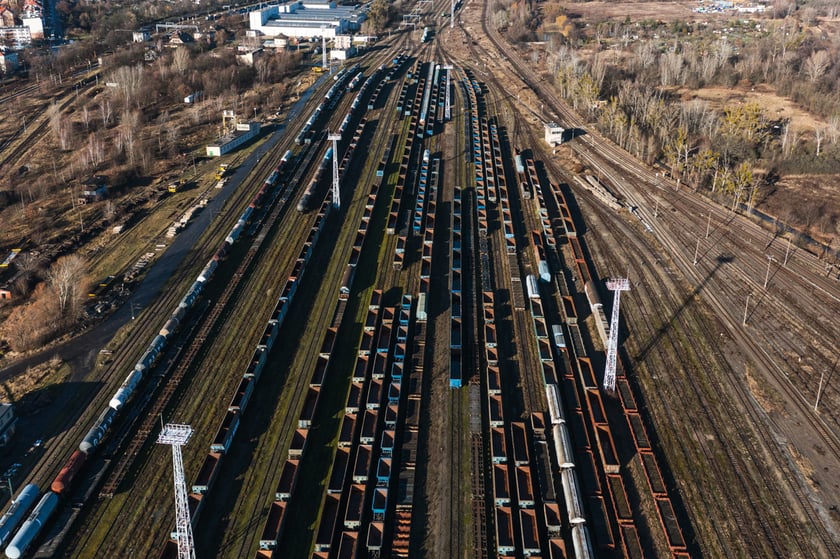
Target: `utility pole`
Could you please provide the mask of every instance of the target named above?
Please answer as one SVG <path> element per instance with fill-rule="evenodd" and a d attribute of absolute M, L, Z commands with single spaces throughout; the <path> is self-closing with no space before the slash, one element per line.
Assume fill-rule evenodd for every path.
<path fill-rule="evenodd" d="M 748 311 L 749 301 L 751 294 L 752 293 L 748 293 L 746 300 L 743 319 L 742 325 L 746 325 L 747 321 Z"/>
<path fill-rule="evenodd" d="M 610 394 L 615 393 L 616 387 L 616 368 L 619 322 L 620 292 L 630 290 L 629 281 L 627 278 L 618 278 L 606 282 L 608 289 L 615 292 L 612 311 L 608 341 L 607 360 L 604 376 L 603 386 L 605 391 Z"/>
<path fill-rule="evenodd" d="M 176 515 L 176 531 L 178 550 L 178 559 L 196 559 L 190 515 L 189 504 L 185 482 L 181 447 L 187 443 L 193 432 L 191 425 L 165 424 L 157 440 L 158 444 L 166 444 L 171 445 L 173 460 Z"/>
<path fill-rule="evenodd" d="M 820 380 L 814 406 L 814 412 L 818 412 L 818 407 L 824 388 L 825 370 L 822 371 Z M 832 372 L 837 364 L 838 360 L 835 360 L 835 362 L 831 369 Z"/>
<path fill-rule="evenodd" d="M 771 262 L 775 260 L 771 255 L 767 255 L 768 261 L 767 269 L 764 284 L 764 289 L 766 289 L 769 281 L 770 270 Z"/>
<path fill-rule="evenodd" d="M 698 260 L 700 242 L 700 238 L 698 237 L 694 256 L 693 265 L 697 266 Z"/>
<path fill-rule="evenodd" d="M 791 246 L 791 239 L 792 238 L 788 237 L 788 242 L 785 255 L 784 264 L 786 267 L 786 263 L 787 264 Z"/>
<path fill-rule="evenodd" d="M 705 238 L 708 238 L 710 233 L 711 212 L 711 210 L 710 209 L 708 216 L 707 226 Z"/>

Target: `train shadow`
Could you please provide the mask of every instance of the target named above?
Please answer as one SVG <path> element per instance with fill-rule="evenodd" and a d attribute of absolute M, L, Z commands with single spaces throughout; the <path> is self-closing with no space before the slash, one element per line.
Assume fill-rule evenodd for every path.
<path fill-rule="evenodd" d="M 725 254 L 716 257 L 716 263 L 703 280 L 685 297 L 680 305 L 664 323 L 659 327 L 654 335 L 642 348 L 637 355 L 633 356 L 634 362 L 643 362 L 650 353 L 658 344 L 663 337 L 690 305 L 695 298 L 700 294 L 711 279 L 723 265 L 734 261 L 734 256 Z"/>
<path fill-rule="evenodd" d="M 17 417 L 16 432 L 12 437 L 9 445 L 2 449 L 0 459 L 0 482 L 9 479 L 14 487 L 18 486 L 32 466 L 41 459 L 53 438 L 71 429 L 78 423 L 90 400 L 102 386 L 102 382 L 80 382 L 73 381 L 51 383 L 31 391 L 12 403 Z"/>

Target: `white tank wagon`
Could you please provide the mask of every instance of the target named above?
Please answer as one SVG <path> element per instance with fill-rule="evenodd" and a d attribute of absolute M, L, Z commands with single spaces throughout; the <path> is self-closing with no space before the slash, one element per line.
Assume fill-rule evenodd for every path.
<path fill-rule="evenodd" d="M 572 525 L 579 524 L 585 524 L 586 521 L 576 472 L 574 469 L 568 468 L 561 471 L 561 477 L 564 494 L 564 498 L 569 521 Z"/>
<path fill-rule="evenodd" d="M 552 434 L 558 466 L 563 470 L 575 467 L 573 450 L 566 423 L 561 423 L 552 426 Z"/>
<path fill-rule="evenodd" d="M 560 403 L 557 391 L 556 385 L 552 384 L 546 384 L 545 387 L 548 404 L 548 408 L 551 424 L 556 425 L 565 422 L 562 406 Z"/>
<path fill-rule="evenodd" d="M 59 496 L 55 493 L 51 492 L 47 492 L 42 498 L 5 550 L 5 553 L 9 559 L 19 559 L 28 549 L 37 536 L 39 535 L 44 525 L 54 512 L 59 502 Z"/>
<path fill-rule="evenodd" d="M 212 276 L 218 266 L 218 261 L 212 258 L 206 265 L 198 277 L 197 281 L 203 284 L 207 282 Z"/>
<path fill-rule="evenodd" d="M 143 373 L 135 369 L 128 375 L 120 387 L 109 402 L 109 407 L 117 411 L 121 409 L 124 404 L 128 401 L 136 388 L 139 384 L 143 377 Z"/>
<path fill-rule="evenodd" d="M 588 529 L 585 524 L 577 524 L 572 527 L 572 538 L 575 557 L 579 559 L 590 559 L 594 557 Z"/>
<path fill-rule="evenodd" d="M 538 268 L 540 280 L 546 283 L 550 283 L 552 276 L 548 263 L 544 260 L 540 260 L 538 263 Z"/>
<path fill-rule="evenodd" d="M 526 279 L 527 294 L 530 299 L 540 299 L 540 295 L 537 280 L 535 276 L 531 274 L 529 274 Z"/>
<path fill-rule="evenodd" d="M 79 445 L 79 449 L 86 454 L 89 454 L 96 449 L 115 418 L 117 410 L 110 406 L 102 412 L 97 420 Z"/>
<path fill-rule="evenodd" d="M 10 540 L 13 533 L 18 527 L 24 519 L 27 513 L 37 501 L 39 493 L 39 489 L 37 485 L 33 484 L 29 484 L 22 489 L 15 500 L 12 501 L 9 507 L 0 520 L 0 547 L 5 547 Z"/>

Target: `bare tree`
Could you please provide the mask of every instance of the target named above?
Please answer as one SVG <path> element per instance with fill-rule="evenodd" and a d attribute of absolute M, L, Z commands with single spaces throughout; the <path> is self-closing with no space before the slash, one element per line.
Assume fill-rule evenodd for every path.
<path fill-rule="evenodd" d="M 22 252 L 15 258 L 14 263 L 18 270 L 25 274 L 36 274 L 42 265 L 42 259 L 39 257 L 34 255 L 30 252 Z"/>
<path fill-rule="evenodd" d="M 95 167 L 101 164 L 105 158 L 105 151 L 104 144 L 96 133 L 91 133 L 88 137 L 88 142 L 86 148 L 86 154 L 91 167 Z"/>
<path fill-rule="evenodd" d="M 257 72 L 257 80 L 262 83 L 269 83 L 270 77 L 272 73 L 272 64 L 268 56 L 263 56 L 255 61 L 254 66 Z"/>
<path fill-rule="evenodd" d="M 814 83 L 821 78 L 829 66 L 830 60 L 828 52 L 823 50 L 813 52 L 805 62 L 804 67 L 805 72 L 810 82 Z"/>
<path fill-rule="evenodd" d="M 826 132 L 826 128 L 821 125 L 817 125 L 814 130 L 814 134 L 816 147 L 816 157 L 820 156 L 822 144 L 825 137 Z"/>
<path fill-rule="evenodd" d="M 190 53 L 186 46 L 181 46 L 176 49 L 173 56 L 172 63 L 173 70 L 178 74 L 183 74 L 190 65 Z"/>
<path fill-rule="evenodd" d="M 830 140 L 833 145 L 836 145 L 840 136 L 840 115 L 832 115 L 829 119 L 828 124 L 828 128 L 827 132 L 829 136 Z"/>
<path fill-rule="evenodd" d="M 107 127 L 110 123 L 113 116 L 113 112 L 111 104 L 109 99 L 104 99 L 100 105 L 101 119 L 102 117 L 103 127 Z"/>
<path fill-rule="evenodd" d="M 69 255 L 59 258 L 51 267 L 47 274 L 47 278 L 51 291 L 55 295 L 58 305 L 58 312 L 60 317 L 66 317 L 75 318 L 80 308 L 87 281 L 86 274 L 86 265 L 83 259 L 77 255 Z"/>
<path fill-rule="evenodd" d="M 68 150 L 72 142 L 72 125 L 62 114 L 58 105 L 54 104 L 49 107 L 49 118 L 50 126 L 55 136 L 61 150 Z"/>
<path fill-rule="evenodd" d="M 136 142 L 138 130 L 140 130 L 141 118 L 140 112 L 136 110 L 126 110 L 121 116 L 119 128 L 114 140 L 115 146 L 118 150 L 124 150 L 126 157 L 131 164 L 135 164 L 137 160 Z"/>
<path fill-rule="evenodd" d="M 110 81 L 115 84 L 115 90 L 122 99 L 126 107 L 135 105 L 138 100 L 138 95 L 143 84 L 144 72 L 144 66 L 141 64 L 133 66 L 122 66 L 113 71 L 110 77 Z"/>
<path fill-rule="evenodd" d="M 637 65 L 638 63 L 639 68 L 644 68 L 652 66 L 656 59 L 656 47 L 649 41 L 643 41 L 638 44 L 634 50 L 638 60 Z"/>
<path fill-rule="evenodd" d="M 790 129 L 790 119 L 782 125 L 782 154 L 786 157 L 790 155 L 791 144 Z"/>
<path fill-rule="evenodd" d="M 88 131 L 90 127 L 91 114 L 89 108 L 86 103 L 82 108 L 82 118 L 86 131 Z"/>
<path fill-rule="evenodd" d="M 662 55 L 659 60 L 660 78 L 661 85 L 666 86 L 681 84 L 683 81 L 684 73 L 683 69 L 684 59 L 683 55 L 675 49 Z"/>
<path fill-rule="evenodd" d="M 180 127 L 173 124 L 166 127 L 166 145 L 170 150 L 178 148 L 178 143 L 180 139 L 181 133 Z"/>
<path fill-rule="evenodd" d="M 498 30 L 501 30 L 507 27 L 510 23 L 510 18 L 507 10 L 499 10 L 493 14 L 492 19 L 494 27 Z"/>

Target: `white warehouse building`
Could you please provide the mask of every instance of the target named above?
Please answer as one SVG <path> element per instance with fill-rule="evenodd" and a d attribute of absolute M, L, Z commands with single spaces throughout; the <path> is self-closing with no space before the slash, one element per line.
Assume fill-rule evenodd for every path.
<path fill-rule="evenodd" d="M 363 22 L 367 19 L 367 7 L 362 5 L 338 6 L 334 2 L 326 0 L 294 0 L 294 1 L 268 7 L 264 9 L 250 12 L 250 28 L 259 35 L 270 36 L 284 35 L 288 37 L 311 38 L 325 36 L 331 39 L 338 35 L 359 31 Z"/>

